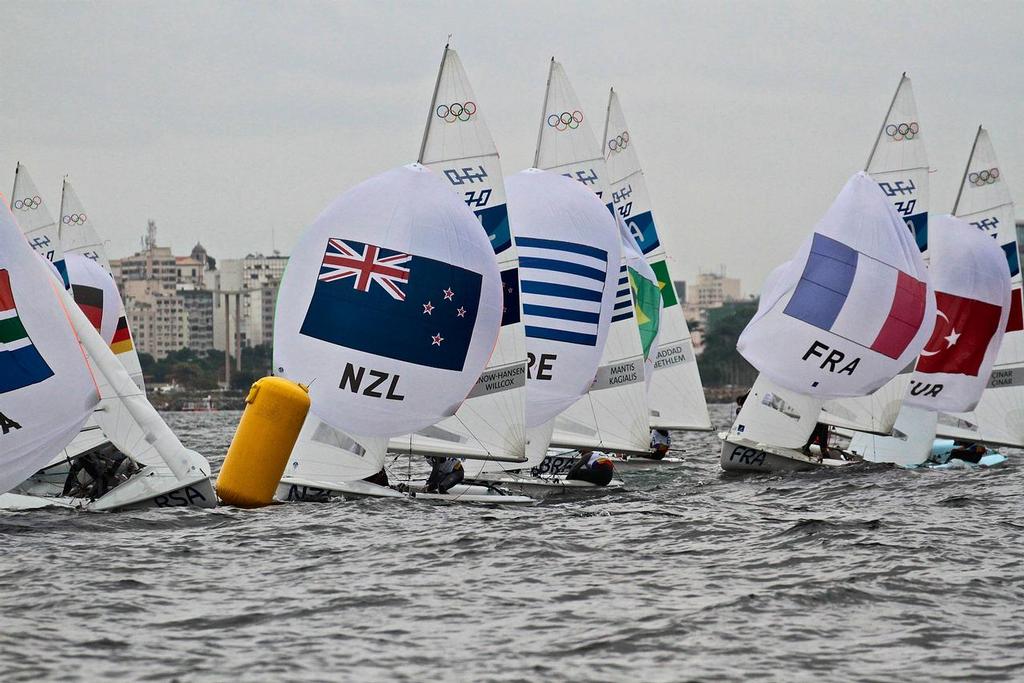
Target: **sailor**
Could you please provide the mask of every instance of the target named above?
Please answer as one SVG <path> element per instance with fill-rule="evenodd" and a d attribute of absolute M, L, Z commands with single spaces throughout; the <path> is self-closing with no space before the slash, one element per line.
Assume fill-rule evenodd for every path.
<path fill-rule="evenodd" d="M 818 445 L 820 449 L 819 460 L 823 459 L 827 457 L 831 457 L 828 447 L 829 433 L 829 429 L 827 425 L 819 422 L 817 423 L 808 440 L 801 450 L 805 455 L 811 455 L 810 446 L 814 444 Z"/>
<path fill-rule="evenodd" d="M 426 492 L 444 494 L 453 487 L 463 481 L 465 475 L 461 457 L 448 457 L 430 456 L 427 460 L 431 462 L 432 469 L 426 483 Z"/>
<path fill-rule="evenodd" d="M 734 409 L 734 418 L 738 417 L 739 413 L 745 402 L 750 392 L 748 391 L 736 397 L 736 406 Z"/>
<path fill-rule="evenodd" d="M 946 453 L 931 457 L 930 460 L 942 465 L 952 459 L 958 459 L 964 462 L 972 463 L 976 464 L 980 462 L 981 458 L 987 454 L 988 450 L 984 445 L 977 443 L 972 443 L 965 441 L 958 440 L 954 441 L 953 448 Z"/>
<path fill-rule="evenodd" d="M 650 441 L 651 451 L 650 458 L 660 460 L 666 456 L 671 446 L 671 438 L 667 430 L 663 429 L 654 429 L 651 433 L 651 443 Z"/>
<path fill-rule="evenodd" d="M 606 486 L 611 482 L 614 472 L 614 466 L 612 461 L 605 453 L 588 450 L 583 450 L 579 459 L 566 476 L 567 479 L 587 481 L 598 486 Z"/>

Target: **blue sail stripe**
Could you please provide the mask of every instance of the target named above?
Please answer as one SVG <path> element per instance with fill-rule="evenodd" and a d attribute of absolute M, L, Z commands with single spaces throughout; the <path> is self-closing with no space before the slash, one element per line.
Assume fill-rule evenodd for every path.
<path fill-rule="evenodd" d="M 597 324 L 600 319 L 600 314 L 595 312 L 583 311 L 531 304 L 524 304 L 523 308 L 525 316 L 526 315 Z"/>
<path fill-rule="evenodd" d="M 612 317 L 611 321 L 612 323 L 628 319 L 633 317 L 632 311 L 626 311 L 628 312 L 618 314 Z"/>
<path fill-rule="evenodd" d="M 515 241 L 518 248 L 537 248 L 568 252 L 580 254 L 588 256 L 607 262 L 607 253 L 603 250 L 591 246 L 550 239 L 516 236 Z"/>
<path fill-rule="evenodd" d="M 620 309 L 631 307 L 631 302 L 627 300 L 625 301 L 620 301 L 614 304 L 614 310 L 622 310 Z"/>
<path fill-rule="evenodd" d="M 601 282 L 605 280 L 605 273 L 599 269 L 568 261 L 561 261 L 553 259 L 525 256 L 519 256 L 520 269 L 534 269 L 559 272 L 577 275 Z"/>
<path fill-rule="evenodd" d="M 597 336 L 593 335 L 548 328 L 539 327 L 527 325 L 525 329 L 526 336 L 535 338 L 544 339 L 591 346 L 596 346 Z"/>
<path fill-rule="evenodd" d="M 602 298 L 602 292 L 566 285 L 555 284 L 543 282 L 528 281 L 524 279 L 521 283 L 521 291 L 525 294 L 535 294 L 539 295 L 561 297 L 578 300 L 599 302 Z"/>

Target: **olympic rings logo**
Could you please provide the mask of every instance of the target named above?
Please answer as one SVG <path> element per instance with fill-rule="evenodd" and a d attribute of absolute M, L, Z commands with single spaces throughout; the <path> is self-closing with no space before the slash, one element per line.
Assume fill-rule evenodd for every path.
<path fill-rule="evenodd" d="M 64 215 L 62 218 L 62 222 L 66 224 L 83 225 L 87 220 L 86 214 L 82 213 L 81 214 L 75 213 L 76 214 Z"/>
<path fill-rule="evenodd" d="M 969 182 L 976 186 L 982 186 L 986 184 L 993 184 L 999 179 L 1000 173 L 998 168 L 980 170 L 979 172 L 970 173 L 968 177 Z"/>
<path fill-rule="evenodd" d="M 914 122 L 894 124 L 888 124 L 885 128 L 885 134 L 890 137 L 895 141 L 899 141 L 905 139 L 909 140 L 914 139 L 919 132 L 919 125 L 915 120 Z"/>
<path fill-rule="evenodd" d="M 582 111 L 576 110 L 572 112 L 565 111 L 558 114 L 552 113 L 547 118 L 547 125 L 554 128 L 559 131 L 563 131 L 567 129 L 577 129 L 584 119 Z"/>
<path fill-rule="evenodd" d="M 43 200 L 38 196 L 33 196 L 20 200 L 16 200 L 14 203 L 14 208 L 22 210 L 33 210 L 41 206 Z"/>
<path fill-rule="evenodd" d="M 448 123 L 452 123 L 456 121 L 468 121 L 477 111 L 477 106 L 473 101 L 468 101 L 464 103 L 453 103 L 449 105 L 439 105 L 435 111 L 436 116 L 442 119 Z"/>
<path fill-rule="evenodd" d="M 615 152 L 622 151 L 628 147 L 629 140 L 629 136 L 628 132 L 624 131 L 622 133 L 614 138 L 609 140 L 607 144 L 610 151 Z"/>

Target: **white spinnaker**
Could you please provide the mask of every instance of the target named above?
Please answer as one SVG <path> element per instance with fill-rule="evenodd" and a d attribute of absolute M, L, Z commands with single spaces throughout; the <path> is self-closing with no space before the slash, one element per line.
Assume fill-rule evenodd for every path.
<path fill-rule="evenodd" d="M 509 225 L 503 177 L 498 153 L 467 75 L 455 50 L 446 45 L 424 133 L 419 162 L 435 171 L 477 216 L 489 238 L 497 259 L 502 281 L 504 313 L 497 343 L 482 375 L 456 414 L 416 433 L 391 439 L 391 448 L 405 452 L 428 453 L 493 458 L 521 462 L 525 456 L 526 345 L 518 292 L 518 259 Z"/>
<path fill-rule="evenodd" d="M 927 250 L 929 191 L 928 161 L 910 78 L 903 74 L 875 141 L 865 169 L 878 184 L 907 225 L 927 264 Z M 827 401 L 823 407 L 821 421 L 834 426 L 879 434 L 888 434 L 892 429 L 908 387 L 912 368 L 908 367 L 889 383 L 868 396 Z"/>
<path fill-rule="evenodd" d="M 711 425 L 690 333 L 669 272 L 667 252 L 658 235 L 653 216 L 653 209 L 644 173 L 640 164 L 635 144 L 622 110 L 617 93 L 611 89 L 604 132 L 604 151 L 607 167 L 608 185 L 616 212 L 626 221 L 634 238 L 658 279 L 664 305 L 660 322 L 659 348 L 650 382 L 648 399 L 651 425 L 658 428 L 684 430 L 708 430 Z"/>
<path fill-rule="evenodd" d="M 772 272 L 762 290 L 757 312 L 740 336 L 736 348 L 749 362 L 774 383 L 823 400 L 840 397 L 863 396 L 882 387 L 918 356 L 931 334 L 935 316 L 935 297 L 922 259 L 902 221 L 872 179 L 862 171 L 850 179 L 792 259 Z"/>
<path fill-rule="evenodd" d="M 620 228 L 619 234 L 624 256 L 617 279 L 616 294 L 607 341 L 596 376 L 587 395 L 556 416 L 551 446 L 572 448 L 580 447 L 614 451 L 648 453 L 650 446 L 650 425 L 648 416 L 646 384 L 644 380 L 645 362 L 643 350 L 637 330 L 637 323 L 625 255 L 634 243 L 624 223 L 620 220 L 615 222 Z"/>
<path fill-rule="evenodd" d="M 80 430 L 98 400 L 97 388 L 68 317 L 73 311 L 65 310 L 65 298 L 70 299 L 50 268 L 41 261 L 29 246 L 10 212 L 0 207 L 0 492 L 8 491 L 47 463 L 51 455 L 66 446 Z"/>
<path fill-rule="evenodd" d="M 552 444 L 567 447 L 605 448 L 623 451 L 649 452 L 650 422 L 643 372 L 643 352 L 635 317 L 621 315 L 613 317 L 598 373 L 588 394 L 556 420 Z M 613 211 L 608 193 L 606 163 L 591 126 L 561 64 L 552 59 L 539 129 L 535 166 L 577 180 L 593 191 Z M 632 295 L 627 282 L 623 298 L 616 301 L 631 313 L 633 309 Z M 620 260 L 620 267 L 624 269 L 624 260 Z"/>
<path fill-rule="evenodd" d="M 35 251 L 54 264 L 67 287 L 68 279 L 58 224 L 53 218 L 44 199 L 39 192 L 23 164 L 17 163 L 10 207 L 16 221 L 32 247 Z"/>
<path fill-rule="evenodd" d="M 761 374 L 755 381 L 730 430 L 730 436 L 774 446 L 796 449 L 803 447 L 816 426 L 821 400 L 778 386 Z"/>
<path fill-rule="evenodd" d="M 355 186 L 334 201 L 304 233 L 292 255 L 281 284 L 275 320 L 274 362 L 277 373 L 309 386 L 313 414 L 344 432 L 373 436 L 395 436 L 426 427 L 455 414 L 479 378 L 497 341 L 503 307 L 499 272 L 492 248 L 477 219 L 432 170 L 414 163 L 387 171 Z"/>
<path fill-rule="evenodd" d="M 1024 333 L 1021 314 L 1021 290 L 1022 284 L 1016 238 L 1014 206 L 1006 179 L 999 165 L 988 131 L 979 127 L 966 169 L 953 213 L 993 237 L 1006 253 L 1011 273 L 1011 311 L 1005 334 L 988 385 L 978 405 L 973 412 L 939 416 L 938 433 L 942 437 L 983 441 L 1011 446 L 1024 446 Z"/>
<path fill-rule="evenodd" d="M 113 341 L 117 328 L 120 313 L 123 308 L 123 303 L 113 279 L 95 261 L 76 253 L 69 253 L 65 260 L 73 297 L 89 318 L 108 346 Z"/>
<path fill-rule="evenodd" d="M 60 216 L 60 241 L 64 252 L 80 254 L 96 262 L 112 277 L 112 272 L 105 246 L 96 229 L 95 224 L 87 213 L 69 181 L 65 178 L 63 182 Z M 119 342 L 114 345 L 113 350 L 118 359 L 125 368 L 135 384 L 144 391 L 145 385 L 140 361 L 129 328 L 126 314 L 122 305 L 117 326 L 123 331 L 118 336 Z"/>

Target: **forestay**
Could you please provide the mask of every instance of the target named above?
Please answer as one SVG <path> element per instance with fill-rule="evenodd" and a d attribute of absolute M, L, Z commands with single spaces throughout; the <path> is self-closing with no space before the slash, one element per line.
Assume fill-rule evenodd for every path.
<path fill-rule="evenodd" d="M 419 161 L 437 172 L 456 194 L 477 216 L 497 257 L 504 303 L 501 328 L 497 343 L 485 369 L 465 401 L 454 416 L 413 434 L 392 439 L 391 446 L 395 450 L 473 457 L 499 458 L 509 461 L 523 461 L 525 448 L 525 423 L 526 345 L 519 298 L 518 259 L 509 225 L 500 159 L 480 106 L 457 53 L 446 45 L 428 115 Z"/>
<path fill-rule="evenodd" d="M 95 227 L 95 223 L 87 213 L 69 181 L 65 178 L 63 182 L 60 217 L 60 240 L 64 254 L 79 254 L 98 263 L 109 276 L 113 277 L 108 256 L 104 244 Z M 111 349 L 128 373 L 135 384 L 144 391 L 145 386 L 141 365 L 128 323 L 123 304 L 118 313 L 118 318 L 114 337 L 110 343 Z"/>
<path fill-rule="evenodd" d="M 1010 310 L 1010 274 L 1005 253 L 994 240 L 963 220 L 946 215 L 933 218 L 931 226 L 931 265 L 929 274 L 936 298 L 936 318 L 933 330 L 918 360 L 904 404 L 931 410 L 961 411 L 972 410 L 981 398 L 1002 341 Z"/>
<path fill-rule="evenodd" d="M 59 226 L 52 216 L 44 199 L 39 192 L 23 164 L 17 163 L 10 207 L 17 223 L 26 237 L 30 245 L 35 251 L 54 264 L 60 274 L 65 286 L 68 287 L 68 276 L 59 234 Z"/>
<path fill-rule="evenodd" d="M 906 223 L 927 263 L 929 190 L 928 161 L 910 78 L 903 74 L 872 147 L 866 167 L 867 172 L 878 182 L 880 188 Z M 879 434 L 888 434 L 892 429 L 909 385 L 911 368 L 907 367 L 890 382 L 868 396 L 826 402 L 820 419 L 824 423 L 839 427 Z"/>
<path fill-rule="evenodd" d="M 1010 312 L 1005 333 L 986 388 L 978 405 L 973 412 L 939 416 L 938 433 L 944 437 L 977 440 L 1013 446 L 1024 446 L 1024 329 L 1024 321 L 1021 314 L 1021 277 L 1015 226 L 1014 205 L 1005 176 L 998 161 L 988 131 L 979 127 L 954 208 L 954 214 L 993 238 L 1005 254 L 1011 276 L 1011 295 Z"/>
<path fill-rule="evenodd" d="M 477 219 L 434 172 L 416 163 L 385 172 L 350 189 L 328 207 L 302 236 L 289 262 L 278 296 L 274 353 L 276 373 L 309 386 L 313 413 L 334 427 L 353 435 L 394 436 L 422 429 L 454 414 L 477 382 L 497 340 L 502 313 L 501 283 L 494 252 Z"/>
<path fill-rule="evenodd" d="M 649 385 L 648 398 L 651 426 L 668 429 L 710 429 L 711 425 L 689 330 L 668 267 L 668 254 L 658 234 L 653 215 L 653 208 L 646 180 L 638 158 L 636 144 L 622 111 L 617 93 L 611 89 L 604 132 L 604 150 L 609 188 L 616 212 L 624 219 L 657 278 L 663 302 L 663 309 L 659 327 L 659 347 L 654 364 L 654 374 L 648 376 Z"/>
<path fill-rule="evenodd" d="M 58 294 L 62 289 L 57 280 L 29 246 L 10 212 L 0 208 L 0 492 L 6 492 L 46 464 L 50 457 L 70 442 L 91 413 L 98 400 L 97 388 Z"/>
<path fill-rule="evenodd" d="M 849 181 L 792 260 L 774 271 L 764 286 L 757 313 L 741 334 L 737 347 L 741 354 L 772 382 L 796 392 L 820 398 L 866 395 L 884 384 L 915 359 L 929 337 L 935 313 L 935 300 L 923 261 L 904 224 L 873 179 L 860 172 Z"/>

